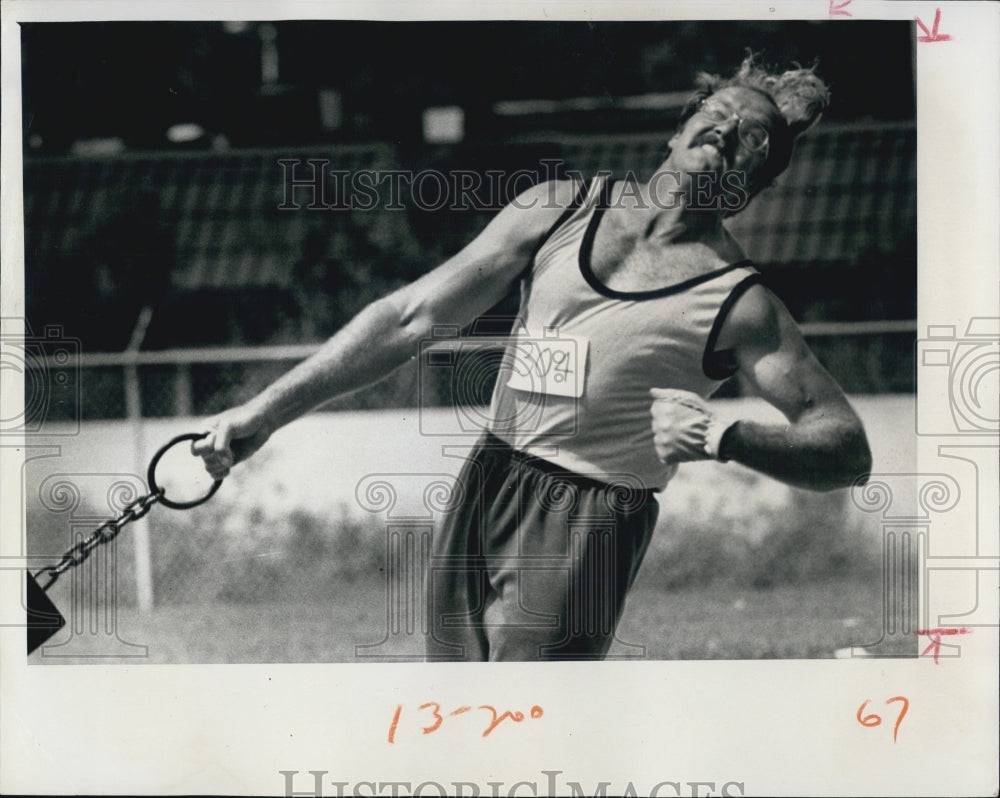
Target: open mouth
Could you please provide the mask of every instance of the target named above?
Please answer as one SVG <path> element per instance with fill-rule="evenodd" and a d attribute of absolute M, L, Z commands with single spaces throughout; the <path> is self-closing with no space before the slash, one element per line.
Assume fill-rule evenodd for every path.
<path fill-rule="evenodd" d="M 718 160 L 723 167 L 729 162 L 726 154 L 722 148 L 716 143 L 712 141 L 704 141 L 699 145 L 701 150 L 710 156 L 714 160 Z"/>

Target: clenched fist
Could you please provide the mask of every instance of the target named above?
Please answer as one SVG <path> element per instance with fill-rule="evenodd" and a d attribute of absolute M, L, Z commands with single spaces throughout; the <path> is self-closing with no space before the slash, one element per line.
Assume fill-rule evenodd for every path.
<path fill-rule="evenodd" d="M 270 436 L 272 431 L 263 417 L 251 411 L 244 405 L 225 412 L 207 421 L 202 429 L 206 436 L 192 444 L 191 450 L 194 455 L 202 457 L 206 469 L 213 479 L 218 480 L 225 478 L 233 465 L 246 459 L 263 446 Z"/>
<path fill-rule="evenodd" d="M 666 464 L 712 459 L 718 456 L 718 444 L 722 432 L 706 402 L 697 394 L 685 390 L 652 388 L 650 392 L 653 401 L 651 405 L 652 425 L 654 444 L 658 458 Z"/>

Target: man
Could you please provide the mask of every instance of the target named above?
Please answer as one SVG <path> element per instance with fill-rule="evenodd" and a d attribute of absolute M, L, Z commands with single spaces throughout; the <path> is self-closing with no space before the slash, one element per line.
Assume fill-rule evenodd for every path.
<path fill-rule="evenodd" d="M 520 280 L 522 300 L 519 318 L 495 387 L 490 428 L 468 456 L 443 527 L 435 533 L 427 589 L 432 627 L 427 646 L 428 658 L 485 660 L 600 659 L 606 655 L 657 518 L 655 492 L 663 489 L 681 462 L 713 458 L 736 461 L 790 484 L 822 490 L 848 486 L 871 469 L 865 432 L 840 388 L 810 353 L 786 308 L 767 290 L 721 221 L 734 209 L 727 186 L 749 201 L 788 166 L 794 137 L 812 124 L 827 105 L 827 89 L 809 69 L 770 75 L 748 58 L 730 81 L 704 75 L 659 171 L 646 183 L 617 183 L 602 176 L 585 186 L 560 180 L 534 186 L 498 214 L 472 243 L 435 270 L 366 308 L 312 356 L 248 403 L 215 417 L 193 448 L 216 480 L 263 445 L 273 431 L 334 396 L 366 386 L 412 357 L 438 324 L 464 326 L 497 303 Z M 734 372 L 787 417 L 787 425 L 715 424 L 704 399 Z M 541 378 L 524 370 L 525 356 L 542 366 Z"/>

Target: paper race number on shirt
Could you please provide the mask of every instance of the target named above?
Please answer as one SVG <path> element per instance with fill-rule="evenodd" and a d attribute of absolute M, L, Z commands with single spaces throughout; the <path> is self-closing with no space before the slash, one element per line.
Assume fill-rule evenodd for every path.
<path fill-rule="evenodd" d="M 507 386 L 517 390 L 537 394 L 575 398 L 582 397 L 584 390 L 588 343 L 587 339 L 578 336 L 546 334 L 539 336 L 528 335 L 521 332 L 512 346 L 514 358 Z"/>

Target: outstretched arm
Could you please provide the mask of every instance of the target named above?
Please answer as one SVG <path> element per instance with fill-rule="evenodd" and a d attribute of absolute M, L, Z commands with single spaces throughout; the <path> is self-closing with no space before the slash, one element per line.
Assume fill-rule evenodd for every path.
<path fill-rule="evenodd" d="M 519 277 L 537 243 L 569 203 L 576 188 L 567 180 L 556 184 L 542 183 L 526 191 L 496 216 L 479 236 L 454 257 L 414 282 L 369 305 L 311 356 L 248 402 L 207 421 L 204 430 L 208 435 L 191 446 L 194 453 L 204 458 L 206 468 L 215 479 L 225 477 L 232 465 L 250 456 L 265 443 L 273 431 L 332 398 L 364 387 L 382 378 L 415 355 L 421 341 L 431 337 L 434 325 L 449 324 L 464 326 L 500 301 Z"/>
<path fill-rule="evenodd" d="M 806 345 L 796 324 L 787 310 L 774 295 L 761 286 L 754 286 L 739 299 L 722 328 L 717 349 L 733 349 L 740 372 L 759 395 L 782 412 L 789 421 L 787 425 L 767 425 L 741 420 L 726 430 L 719 443 L 719 458 L 734 460 L 789 484 L 816 490 L 827 490 L 848 486 L 871 470 L 871 454 L 863 427 L 838 384 L 819 363 Z"/>

